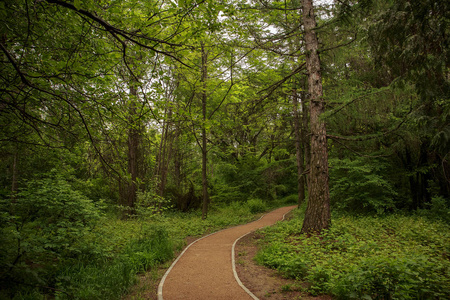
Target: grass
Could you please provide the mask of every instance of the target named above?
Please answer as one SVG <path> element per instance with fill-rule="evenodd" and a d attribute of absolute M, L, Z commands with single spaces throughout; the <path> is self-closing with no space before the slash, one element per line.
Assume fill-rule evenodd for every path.
<path fill-rule="evenodd" d="M 444 222 L 430 220 L 420 216 L 408 216 L 397 214 L 373 217 L 367 216 L 334 216 L 332 227 L 319 236 L 307 237 L 300 233 L 302 222 L 302 211 L 297 210 L 293 219 L 262 230 L 264 237 L 262 250 L 257 254 L 256 259 L 259 263 L 278 270 L 285 276 L 310 283 L 309 293 L 315 294 L 329 294 L 338 299 L 439 299 L 450 298 L 450 226 Z"/>

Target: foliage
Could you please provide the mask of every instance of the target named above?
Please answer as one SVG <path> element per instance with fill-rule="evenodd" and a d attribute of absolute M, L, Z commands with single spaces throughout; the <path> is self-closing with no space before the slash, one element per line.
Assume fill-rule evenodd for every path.
<path fill-rule="evenodd" d="M 359 213 L 366 212 L 375 212 L 380 214 L 386 211 L 392 210 L 395 206 L 394 198 L 397 193 L 390 181 L 386 176 L 386 169 L 388 166 L 386 162 L 380 159 L 376 160 L 362 157 L 357 157 L 353 159 L 330 159 L 330 164 L 331 168 L 330 175 L 330 193 L 333 207 L 342 211 Z"/>
<path fill-rule="evenodd" d="M 212 198 L 219 202 L 229 203 L 235 201 L 247 201 L 254 198 L 266 199 L 272 201 L 281 198 L 296 189 L 296 182 L 291 179 L 294 178 L 293 172 L 295 167 L 291 159 L 285 160 L 277 160 L 270 162 L 256 157 L 249 154 L 244 157 L 238 162 L 234 164 L 222 163 L 218 168 L 218 178 L 215 182 L 214 187 L 214 193 Z"/>
<path fill-rule="evenodd" d="M 309 291 L 314 294 L 331 294 L 340 299 L 414 299 L 445 298 L 450 296 L 450 264 L 447 259 L 450 249 L 449 226 L 439 221 L 431 221 L 419 216 L 406 216 L 395 214 L 381 217 L 360 217 L 344 215 L 333 219 L 333 227 L 319 235 L 308 236 L 299 234 L 301 227 L 301 218 L 297 218 L 263 230 L 264 238 L 264 246 L 255 259 L 260 263 L 278 270 L 285 276 L 310 283 Z"/>
<path fill-rule="evenodd" d="M 73 190 L 69 183 L 57 174 L 52 173 L 41 179 L 30 180 L 25 188 L 21 190 L 13 200 L 9 199 L 1 201 L 2 217 L 6 222 L 2 222 L 2 250 L 1 263 L 3 271 L 1 275 L 4 282 L 24 282 L 30 284 L 41 284 L 47 281 L 48 273 L 53 272 L 60 260 L 75 261 L 81 257 L 89 257 L 95 250 L 92 245 L 83 243 L 85 237 L 91 234 L 102 215 L 100 203 L 94 203 L 77 191 Z"/>
<path fill-rule="evenodd" d="M 173 257 L 174 249 L 171 241 L 165 228 L 155 224 L 151 224 L 141 231 L 139 239 L 130 241 L 116 256 L 113 261 L 108 261 L 100 260 L 94 263 L 80 262 L 74 265 L 67 265 L 57 274 L 58 284 L 65 292 L 58 295 L 58 298 L 65 299 L 114 299 L 126 292 L 129 287 L 136 282 L 135 274 L 146 271 L 147 270 L 169 260 Z"/>
<path fill-rule="evenodd" d="M 173 250 L 182 246 L 187 235 L 196 236 L 251 220 L 257 215 L 278 203 L 297 204 L 292 98 L 298 96 L 301 105 L 302 133 L 309 133 L 304 65 L 304 24 L 299 23 L 300 1 L 67 1 L 44 1 L 8 0 L 0 2 L 0 57 L 0 265 L 0 297 L 9 298 L 119 298 L 135 280 L 135 275 L 170 258 Z M 298 236 L 298 225 L 280 225 L 289 243 L 273 240 L 260 260 L 288 275 L 313 281 L 312 291 L 329 292 L 343 298 L 396 297 L 403 291 L 405 297 L 440 297 L 449 280 L 440 256 L 448 257 L 448 250 L 431 228 L 445 233 L 449 229 L 439 222 L 449 222 L 450 186 L 448 179 L 450 144 L 448 58 L 448 1 L 399 1 L 340 0 L 330 10 L 319 4 L 317 14 L 326 115 L 333 208 L 340 212 L 378 214 L 379 218 L 340 217 L 321 238 Z M 207 220 L 202 220 L 197 210 L 202 183 L 211 195 L 211 210 Z M 416 210 L 413 217 L 396 216 L 410 227 L 409 231 L 391 216 L 382 215 L 397 209 Z M 305 174 L 311 174 L 311 163 L 307 160 L 310 135 L 305 134 L 300 146 L 305 154 Z M 202 153 L 206 162 L 207 179 L 202 181 Z M 325 252 L 334 254 L 334 261 L 321 260 Z M 390 255 L 382 236 L 394 249 Z M 316 252 L 302 252 L 299 245 Z M 429 272 L 429 279 L 416 275 Z M 204 108 L 200 94 L 207 97 Z"/>
<path fill-rule="evenodd" d="M 147 218 L 156 216 L 162 213 L 166 210 L 170 208 L 169 201 L 165 198 L 157 194 L 154 189 L 151 187 L 144 191 L 138 191 L 137 196 L 136 211 L 139 217 Z"/>
<path fill-rule="evenodd" d="M 293 194 L 289 195 L 280 199 L 279 201 L 282 203 L 284 203 L 286 205 L 291 205 L 298 204 L 298 194 Z"/>
<path fill-rule="evenodd" d="M 248 206 L 250 211 L 252 214 L 257 213 L 265 212 L 267 209 L 267 207 L 265 203 L 260 199 L 249 199 L 247 202 L 247 206 Z"/>
<path fill-rule="evenodd" d="M 253 206 L 246 203 L 234 202 L 230 205 L 213 206 L 208 219 L 202 220 L 200 212 L 183 213 L 169 210 L 161 210 L 158 214 L 144 213 L 135 218 L 121 219 L 114 214 L 103 215 L 99 207 L 71 189 L 65 180 L 55 175 L 33 181 L 20 195 L 27 195 L 36 200 L 35 206 L 41 209 L 36 209 L 28 203 L 24 204 L 19 196 L 15 204 L 16 214 L 12 215 L 13 210 L 2 210 L 0 217 L 2 223 L 1 264 L 2 286 L 1 298 L 38 299 L 47 295 L 52 295 L 60 299 L 119 299 L 136 281 L 136 274 L 153 269 L 171 259 L 175 251 L 185 245 L 185 237 L 190 236 L 198 236 L 232 226 L 254 220 L 259 214 L 251 213 L 250 207 L 261 209 L 261 200 L 255 200 Z M 73 224 L 72 230 L 60 231 L 69 222 L 91 220 L 83 228 Z M 58 209 L 70 205 L 71 212 L 64 214 Z M 18 230 L 15 226 L 25 217 L 28 221 Z M 22 251 L 18 261 L 14 262 L 18 250 Z M 2 205 L 11 206 L 6 200 Z M 65 219 L 76 215 L 77 219 Z M 47 202 L 46 210 L 41 208 Z M 55 212 L 51 217 L 46 213 Z M 21 248 L 15 248 L 19 243 Z M 41 219 L 39 212 L 43 213 Z"/>
<path fill-rule="evenodd" d="M 417 211 L 418 215 L 427 217 L 431 219 L 438 220 L 445 222 L 450 225 L 450 200 L 446 199 L 441 196 L 438 197 L 433 197 L 431 201 L 426 208 Z"/>

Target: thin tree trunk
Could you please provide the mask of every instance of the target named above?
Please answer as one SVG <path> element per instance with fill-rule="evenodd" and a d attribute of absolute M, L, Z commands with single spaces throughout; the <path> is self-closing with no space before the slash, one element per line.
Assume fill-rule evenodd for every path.
<path fill-rule="evenodd" d="M 182 194 L 181 183 L 182 181 L 181 174 L 182 158 L 182 154 L 180 150 L 180 131 L 179 126 L 176 126 L 174 140 L 175 147 L 174 156 L 174 179 L 177 193 L 181 195 Z"/>
<path fill-rule="evenodd" d="M 316 26 L 313 3 L 312 0 L 302 0 L 303 12 L 303 21 L 305 32 L 304 36 L 306 49 L 306 64 L 308 75 L 308 88 L 310 96 L 310 110 L 311 144 L 310 180 L 308 204 L 302 229 L 302 232 L 307 233 L 319 232 L 329 227 L 331 222 L 329 190 L 328 183 L 328 159 L 326 129 L 325 122 L 320 118 L 325 109 L 323 97 L 320 60 L 318 52 L 318 40 L 314 30 Z"/>
<path fill-rule="evenodd" d="M 173 137 L 171 131 L 171 127 L 172 109 L 168 107 L 168 113 L 166 108 L 166 111 L 164 115 L 163 129 L 160 146 L 158 158 L 157 163 L 157 169 L 155 173 L 159 178 L 158 187 L 158 194 L 162 197 L 164 194 L 167 181 L 168 166 L 171 158 L 172 147 Z M 158 206 L 161 208 L 161 205 Z"/>
<path fill-rule="evenodd" d="M 129 119 L 130 125 L 128 136 L 128 172 L 131 178 L 128 182 L 127 196 L 126 205 L 131 208 L 134 208 L 135 206 L 137 195 L 137 181 L 139 170 L 138 168 L 139 164 L 139 145 L 140 133 L 139 124 L 136 120 L 136 103 L 134 98 L 131 102 L 129 110 L 130 115 Z M 130 86 L 130 93 L 132 96 L 137 97 L 137 90 L 134 86 Z"/>
<path fill-rule="evenodd" d="M 13 160 L 12 173 L 11 196 L 11 200 L 14 202 L 16 200 L 16 196 L 18 188 L 18 168 L 17 164 L 18 156 L 18 150 L 17 143 L 14 150 Z"/>
<path fill-rule="evenodd" d="M 294 123 L 295 137 L 296 157 L 297 167 L 297 172 L 298 194 L 298 204 L 299 206 L 304 202 L 305 198 L 305 189 L 304 174 L 303 176 L 304 170 L 304 163 L 303 150 L 301 146 L 302 137 L 301 131 L 304 131 L 304 128 L 300 128 L 299 116 L 298 97 L 298 91 L 294 87 L 292 96 L 293 100 Z"/>
<path fill-rule="evenodd" d="M 166 122 L 167 108 L 164 112 L 163 122 L 162 127 L 161 139 L 156 159 L 154 175 L 155 175 L 155 177 L 160 179 L 161 170 L 163 162 L 162 162 L 165 156 L 165 152 L 166 131 Z M 158 194 L 160 194 L 160 184 L 158 181 L 157 185 L 158 189 Z"/>
<path fill-rule="evenodd" d="M 201 45 L 202 55 L 202 73 L 201 77 L 202 87 L 202 92 L 201 96 L 202 104 L 202 115 L 203 119 L 202 130 L 202 145 L 201 149 L 202 153 L 202 192 L 203 196 L 202 203 L 202 220 L 207 218 L 209 199 L 207 185 L 208 187 L 207 174 L 207 147 L 206 124 L 206 115 L 207 93 L 206 89 L 207 79 L 207 53 L 204 48 L 204 44 Z"/>

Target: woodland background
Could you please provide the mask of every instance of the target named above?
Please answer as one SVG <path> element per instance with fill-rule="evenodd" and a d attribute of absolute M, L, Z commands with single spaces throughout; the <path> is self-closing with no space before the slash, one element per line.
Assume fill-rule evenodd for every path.
<path fill-rule="evenodd" d="M 203 1 L 23 0 L 0 2 L 0 125 L 0 231 L 0 297 L 16 299 L 46 297 L 90 299 L 120 297 L 134 281 L 135 274 L 169 260 L 185 236 L 251 220 L 255 214 L 277 205 L 307 202 L 311 168 L 310 97 L 308 83 L 302 4 L 299 0 L 271 1 L 207 0 Z M 329 202 L 335 218 L 367 216 L 384 225 L 382 218 L 401 215 L 422 218 L 420 229 L 441 228 L 433 243 L 443 261 L 436 262 L 439 286 L 431 289 L 435 294 L 421 290 L 423 298 L 441 297 L 450 285 L 448 272 L 441 269 L 449 260 L 450 189 L 449 4 L 445 1 L 392 1 L 341 1 L 315 3 L 324 110 L 320 120 L 326 123 L 329 176 Z M 336 292 L 324 286 L 315 290 L 349 298 L 352 291 Z M 92 279 L 110 273 L 110 282 L 92 283 Z M 378 292 L 362 291 L 354 297 L 382 295 Z M 337 220 L 331 229 L 341 228 Z"/>

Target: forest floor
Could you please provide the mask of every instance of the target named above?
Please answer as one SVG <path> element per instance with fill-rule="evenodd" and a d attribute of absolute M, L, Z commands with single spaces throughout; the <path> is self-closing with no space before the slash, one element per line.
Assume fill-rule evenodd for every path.
<path fill-rule="evenodd" d="M 235 248 L 235 259 L 238 276 L 244 285 L 256 296 L 261 300 L 304 299 L 328 300 L 333 299 L 327 295 L 323 295 L 315 297 L 304 291 L 308 286 L 307 283 L 282 277 L 277 271 L 257 264 L 253 259 L 260 247 L 258 242 L 261 237 L 257 232 L 252 232 L 238 241 Z"/>
<path fill-rule="evenodd" d="M 333 299 L 329 296 L 324 296 L 314 297 L 303 291 L 307 288 L 307 283 L 300 283 L 292 279 L 283 278 L 278 272 L 259 265 L 253 259 L 260 247 L 258 243 L 260 236 L 258 233 L 252 232 L 239 240 L 235 247 L 235 263 L 238 276 L 246 288 L 247 288 L 256 296 L 260 299 L 276 300 L 281 299 L 313 299 L 326 300 Z M 145 299 L 158 300 L 157 293 L 159 282 L 170 265 L 170 263 L 156 270 L 151 271 L 141 275 L 137 284 L 123 300 L 130 300 Z M 188 237 L 185 245 L 189 245 L 199 237 Z M 202 299 L 201 297 L 196 299 Z"/>

